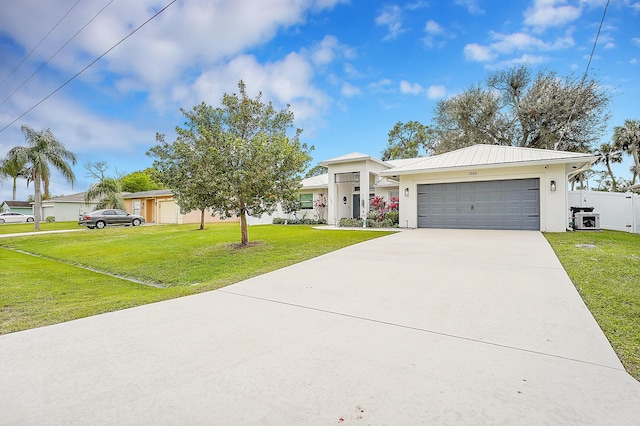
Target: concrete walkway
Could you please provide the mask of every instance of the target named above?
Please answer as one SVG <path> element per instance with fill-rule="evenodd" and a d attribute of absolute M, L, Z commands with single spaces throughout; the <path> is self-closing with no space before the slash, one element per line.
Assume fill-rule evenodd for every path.
<path fill-rule="evenodd" d="M 34 424 L 328 425 L 522 424 L 632 425 L 640 420 L 640 384 L 627 374 L 542 235 L 538 232 L 417 230 L 376 239 L 215 291 L 0 337 L 0 424 Z"/>

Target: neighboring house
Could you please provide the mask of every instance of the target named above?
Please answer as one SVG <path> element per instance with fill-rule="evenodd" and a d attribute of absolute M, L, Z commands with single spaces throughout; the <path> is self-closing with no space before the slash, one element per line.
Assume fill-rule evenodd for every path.
<path fill-rule="evenodd" d="M 25 214 L 29 215 L 33 215 L 32 203 L 27 201 L 15 201 L 3 201 L 0 205 L 0 212 L 12 212 Z"/>
<path fill-rule="evenodd" d="M 416 228 L 509 229 L 536 230 L 561 233 L 567 229 L 569 218 L 567 182 L 573 175 L 589 169 L 597 157 L 591 154 L 480 144 L 439 155 L 409 159 L 385 161 L 360 153 L 349 154 L 318 163 L 328 168 L 328 173 L 303 184 L 302 193 L 326 191 L 327 199 L 326 217 L 329 224 L 338 224 L 341 218 L 364 218 L 369 210 L 369 200 L 378 194 L 388 200 L 393 196 L 399 196 L 400 227 Z"/>
<path fill-rule="evenodd" d="M 123 196 L 125 203 L 126 209 L 129 213 L 138 214 L 144 217 L 146 222 L 150 223 L 169 224 L 177 224 L 200 223 L 200 217 L 201 211 L 197 210 L 187 213 L 183 213 L 173 197 L 171 190 L 153 190 L 134 193 L 130 193 Z M 223 221 L 217 215 L 213 216 L 210 211 L 205 213 L 205 223 L 212 223 Z M 224 222 L 239 222 L 238 218 L 229 218 Z"/>
<path fill-rule="evenodd" d="M 42 219 L 44 220 L 49 217 L 54 217 L 56 222 L 71 221 L 77 221 L 80 215 L 94 210 L 99 200 L 95 199 L 85 203 L 85 192 L 64 196 L 56 197 L 51 199 L 42 201 Z"/>

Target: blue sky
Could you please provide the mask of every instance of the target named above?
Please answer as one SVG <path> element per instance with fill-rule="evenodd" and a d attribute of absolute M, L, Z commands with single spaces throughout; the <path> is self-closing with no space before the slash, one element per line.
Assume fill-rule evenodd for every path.
<path fill-rule="evenodd" d="M 184 123 L 179 108 L 189 109 L 201 101 L 217 106 L 224 92 L 235 92 L 238 80 L 243 79 L 251 96 L 262 90 L 263 97 L 279 107 L 290 104 L 305 142 L 315 146 L 313 163 L 355 151 L 378 156 L 387 144 L 387 133 L 397 121 L 416 120 L 429 125 L 436 102 L 485 79 L 489 72 L 524 63 L 536 70 L 556 71 L 561 76 L 584 74 L 607 0 L 534 0 L 503 2 L 475 0 L 389 2 L 366 0 L 179 0 L 46 101 L 0 133 L 0 156 L 25 141 L 19 127 L 25 123 L 36 129 L 51 128 L 57 138 L 78 156 L 76 187 L 72 188 L 56 175 L 51 186 L 54 196 L 84 191 L 91 182 L 85 175 L 83 163 L 106 160 L 112 173 L 126 173 L 149 167 L 153 160 L 144 154 L 154 144 L 156 131 L 173 140 L 175 126 Z M 170 2 L 150 0 L 131 2 L 127 0 L 25 0 L 4 3 L 0 17 L 0 82 L 0 110 L 0 128 L 5 127 Z M 610 127 L 602 142 L 609 141 L 612 127 L 630 118 L 640 119 L 640 0 L 611 0 L 589 72 L 603 84 L 612 96 Z M 67 15 L 13 74 L 12 70 L 68 11 Z M 0 181 L 0 200 L 11 198 L 11 182 Z M 105 9 L 56 55 L 51 56 L 106 5 Z M 33 190 L 19 180 L 19 199 L 25 199 Z M 628 179 L 630 159 L 615 172 Z M 43 67 L 18 90 L 14 90 L 39 68 Z"/>

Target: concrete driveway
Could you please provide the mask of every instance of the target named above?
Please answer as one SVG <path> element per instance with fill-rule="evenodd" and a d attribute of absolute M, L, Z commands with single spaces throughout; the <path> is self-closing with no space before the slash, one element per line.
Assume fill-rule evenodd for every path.
<path fill-rule="evenodd" d="M 640 417 L 640 384 L 627 374 L 542 235 L 538 232 L 429 230 L 413 230 L 363 243 L 216 291 L 0 337 L 0 424 L 214 424 L 319 425 L 342 424 L 382 425 L 467 424 L 637 424 Z"/>

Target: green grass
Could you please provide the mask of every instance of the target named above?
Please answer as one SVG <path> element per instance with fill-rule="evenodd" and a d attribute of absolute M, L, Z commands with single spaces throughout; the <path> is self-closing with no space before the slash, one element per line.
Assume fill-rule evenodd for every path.
<path fill-rule="evenodd" d="M 549 233 L 545 235 L 580 294 L 612 345 L 618 356 L 629 373 L 640 381 L 640 235 L 612 231 L 594 232 Z M 594 248 L 575 247 L 581 244 L 595 245 Z"/>
<path fill-rule="evenodd" d="M 157 226 L 130 228 L 109 228 L 78 233 L 46 234 L 4 238 L 0 239 L 0 256 L 3 266 L 0 270 L 0 334 L 51 324 L 218 288 L 360 242 L 389 234 L 384 232 L 316 230 L 308 226 L 274 226 L 270 225 L 250 227 L 249 236 L 254 245 L 240 250 L 232 246 L 240 240 L 239 224 L 211 224 L 203 231 L 197 231 L 197 225 Z M 85 270 L 73 265 L 84 266 L 165 286 L 162 290 Z M 44 256 L 44 259 L 9 250 L 16 249 Z"/>
<path fill-rule="evenodd" d="M 5 234 L 9 234 L 30 232 L 34 232 L 34 223 L 22 223 L 16 224 L 12 223 L 10 224 L 4 223 L 6 224 L 0 224 L 0 235 Z M 42 221 L 40 224 L 40 231 L 64 230 L 73 229 L 83 229 L 75 222 L 46 222 Z"/>

